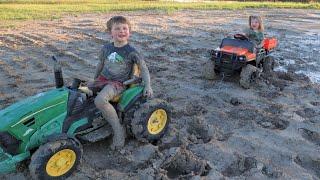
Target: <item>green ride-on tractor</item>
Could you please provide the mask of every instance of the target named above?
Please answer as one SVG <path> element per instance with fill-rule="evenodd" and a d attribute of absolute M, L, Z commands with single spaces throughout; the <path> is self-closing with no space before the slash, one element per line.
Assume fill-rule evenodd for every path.
<path fill-rule="evenodd" d="M 94 142 L 112 136 L 112 128 L 102 116 L 100 111 L 95 107 L 94 102 L 95 95 L 89 92 L 83 80 L 75 79 L 71 87 L 65 87 L 63 84 L 62 72 L 56 59 L 54 57 L 55 63 L 55 72 L 56 89 L 41 93 L 18 102 L 0 111 L 0 174 L 14 172 L 20 163 L 31 158 L 29 168 L 31 176 L 36 179 L 62 179 L 68 177 L 76 169 L 82 158 L 82 146 L 80 142 Z M 120 98 L 114 100 L 113 104 L 117 112 L 122 124 L 133 137 L 141 141 L 154 143 L 158 140 L 166 133 L 170 120 L 170 109 L 168 105 L 165 101 L 158 99 L 147 99 L 142 96 L 143 90 L 143 86 L 136 81 L 140 78 L 136 78 L 127 81 L 128 89 L 121 94 Z M 135 82 L 134 86 L 128 86 Z"/>

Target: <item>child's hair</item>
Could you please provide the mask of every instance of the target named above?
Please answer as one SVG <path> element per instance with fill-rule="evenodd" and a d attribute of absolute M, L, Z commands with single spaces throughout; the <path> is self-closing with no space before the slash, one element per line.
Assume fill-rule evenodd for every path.
<path fill-rule="evenodd" d="M 259 24 L 258 30 L 260 31 L 264 31 L 263 21 L 262 20 L 261 16 L 255 16 L 251 15 L 250 17 L 249 15 L 249 26 L 251 29 L 251 22 L 254 18 L 255 19 L 259 22 Z"/>
<path fill-rule="evenodd" d="M 112 26 L 115 24 L 127 24 L 129 28 L 130 31 L 131 29 L 131 24 L 128 19 L 122 16 L 115 16 L 111 18 L 107 21 L 106 26 L 107 24 L 107 31 L 110 32 L 111 32 Z"/>

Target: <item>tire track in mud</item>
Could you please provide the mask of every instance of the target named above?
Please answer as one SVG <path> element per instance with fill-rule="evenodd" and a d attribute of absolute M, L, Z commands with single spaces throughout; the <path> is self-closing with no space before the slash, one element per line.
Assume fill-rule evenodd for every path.
<path fill-rule="evenodd" d="M 63 68 L 63 72 L 66 76 L 65 77 L 70 79 L 71 78 L 75 76 L 75 72 L 75 71 L 79 72 L 76 76 L 79 77 L 83 77 L 86 79 L 91 78 L 88 75 L 90 71 L 95 70 L 95 65 L 94 65 L 78 55 L 73 52 L 66 50 L 63 49 L 58 47 L 58 44 L 49 43 L 44 40 L 46 39 L 47 41 L 51 39 L 50 37 L 46 37 L 45 35 L 36 35 L 27 33 L 23 33 L 23 35 L 29 39 L 31 39 L 38 44 L 42 45 L 41 51 L 37 53 L 39 57 L 40 58 L 51 59 L 51 57 L 49 56 L 55 55 L 61 62 Z M 47 62 L 43 62 L 39 60 L 35 60 L 33 64 L 36 69 L 44 69 L 41 71 L 52 71 L 49 66 L 53 67 L 52 62 L 51 64 L 49 59 Z M 32 50 L 34 56 L 34 52 L 38 50 L 30 49 Z M 53 83 L 54 80 L 50 78 Z"/>
<path fill-rule="evenodd" d="M 27 37 L 31 39 L 34 38 L 33 41 L 34 41 L 43 45 L 48 49 L 46 50 L 53 53 L 51 54 L 54 54 L 68 57 L 71 59 L 75 62 L 78 62 L 76 63 L 70 63 L 72 64 L 76 64 L 80 62 L 80 64 L 84 67 L 80 67 L 80 68 L 87 67 L 87 66 L 91 67 L 94 66 L 86 61 L 86 60 L 74 53 L 58 47 L 58 46 L 44 40 L 46 39 L 50 40 L 50 37 L 46 37 L 42 35 L 42 37 L 37 36 L 29 34 L 30 33 L 24 33 L 25 37 Z M 79 68 L 73 68 L 77 70 Z M 45 50 L 44 52 L 46 52 Z"/>
<path fill-rule="evenodd" d="M 38 76 L 40 72 L 40 74 L 44 73 L 48 71 L 48 66 L 41 60 L 43 59 L 40 55 L 40 57 L 36 54 L 34 52 L 31 48 L 27 48 L 25 49 L 21 49 L 18 54 L 13 52 L 13 50 L 12 49 L 9 53 L 7 50 L 5 57 L 7 63 L 12 66 L 12 68 L 20 72 L 22 81 L 23 84 L 28 83 L 36 84 L 39 83 L 45 83 L 46 81 L 45 76 Z"/>
<path fill-rule="evenodd" d="M 48 37 L 24 32 L 20 34 L 6 34 L 5 37 L 1 37 L 2 42 L 4 42 L 4 46 L 6 49 L 5 58 L 1 62 L 1 67 L 3 75 L 0 76 L 5 78 L 1 81 L 6 82 L 10 82 L 3 85 L 6 87 L 12 87 L 18 91 L 14 92 L 10 92 L 18 94 L 14 96 L 28 96 L 44 89 L 51 88 L 54 86 L 54 82 L 53 77 L 45 78 L 38 78 L 41 77 L 47 77 L 47 73 L 52 71 L 49 67 L 50 63 L 43 60 L 51 54 L 56 54 L 67 57 L 65 61 L 61 63 L 65 69 L 64 74 L 66 74 L 66 78 L 73 76 L 73 75 L 70 71 L 85 69 L 93 65 L 89 64 L 82 58 L 71 52 L 60 49 L 56 46 L 45 41 L 51 39 Z M 17 46 L 30 46 L 27 48 L 19 48 L 19 53 L 14 52 Z M 4 97 L 4 101 L 6 101 L 8 97 Z M 25 85 L 27 90 L 24 90 Z"/>
<path fill-rule="evenodd" d="M 97 29 L 93 29 L 90 31 L 91 30 L 87 30 L 85 31 L 89 31 L 91 32 L 84 32 L 84 30 L 80 28 L 75 27 L 61 26 L 57 26 L 60 27 L 62 29 L 67 30 L 71 32 L 73 32 L 89 38 L 95 42 L 95 43 L 103 45 L 101 44 L 104 44 L 108 42 L 108 41 L 104 39 L 100 38 L 95 35 L 95 33 L 99 33 L 100 31 L 95 30 Z M 93 31 L 95 32 L 92 32 Z"/>
<path fill-rule="evenodd" d="M 0 102 L 1 106 L 0 108 L 4 107 L 15 101 L 16 97 L 21 97 L 19 96 L 24 95 L 27 93 L 24 90 L 19 88 L 19 86 L 22 82 L 22 78 L 20 74 L 15 73 L 15 69 L 10 65 L 1 59 L 0 60 L 0 75 L 1 79 L 0 96 Z"/>

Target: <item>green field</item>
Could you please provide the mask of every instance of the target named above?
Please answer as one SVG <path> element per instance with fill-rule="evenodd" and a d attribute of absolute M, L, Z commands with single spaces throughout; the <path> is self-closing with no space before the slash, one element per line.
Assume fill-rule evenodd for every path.
<path fill-rule="evenodd" d="M 3 21 L 37 19 L 52 19 L 60 17 L 67 14 L 92 13 L 101 13 L 115 11 L 124 11 L 147 10 L 161 10 L 169 12 L 184 9 L 199 9 L 203 10 L 224 9 L 233 9 L 256 8 L 290 8 L 313 9 L 320 9 L 320 3 L 305 3 L 283 2 L 255 2 L 217 1 L 205 2 L 183 3 L 168 1 L 163 1 L 119 0 L 0 0 L 0 21 Z"/>

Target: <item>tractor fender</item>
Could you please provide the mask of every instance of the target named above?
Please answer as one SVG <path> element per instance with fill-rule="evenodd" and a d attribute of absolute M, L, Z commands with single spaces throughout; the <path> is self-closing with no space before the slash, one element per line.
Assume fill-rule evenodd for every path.
<path fill-rule="evenodd" d="M 80 142 L 76 137 L 68 135 L 67 133 L 63 133 L 59 134 L 54 134 L 47 136 L 43 144 L 45 144 L 49 142 L 52 142 L 60 140 L 72 139 L 73 141 L 77 143 L 77 145 L 81 146 L 81 143 Z"/>

